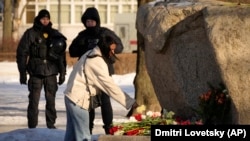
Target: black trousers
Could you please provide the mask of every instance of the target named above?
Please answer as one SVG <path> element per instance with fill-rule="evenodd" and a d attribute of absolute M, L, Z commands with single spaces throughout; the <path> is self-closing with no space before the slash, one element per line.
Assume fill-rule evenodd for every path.
<path fill-rule="evenodd" d="M 36 127 L 38 123 L 38 117 L 39 109 L 38 109 L 41 91 L 43 87 L 44 88 L 46 104 L 45 110 L 46 118 L 46 123 L 48 128 L 53 128 L 57 117 L 55 106 L 55 100 L 57 89 L 58 91 L 57 79 L 56 75 L 51 75 L 53 76 L 45 76 L 47 77 L 41 76 L 30 76 L 28 83 L 29 97 L 28 95 L 29 101 L 27 112 L 28 124 L 29 129 L 30 128 L 36 128 Z"/>
<path fill-rule="evenodd" d="M 100 108 L 101 108 L 102 119 L 104 124 L 103 127 L 105 131 L 106 134 L 109 134 L 109 128 L 112 123 L 113 119 L 113 111 L 111 103 L 110 98 L 106 93 L 102 92 L 102 94 L 101 98 L 102 104 Z M 89 119 L 90 124 L 89 122 L 90 133 L 92 134 L 92 130 L 94 126 L 95 113 L 95 109 L 93 109 L 89 111 L 89 115 L 90 121 Z"/>

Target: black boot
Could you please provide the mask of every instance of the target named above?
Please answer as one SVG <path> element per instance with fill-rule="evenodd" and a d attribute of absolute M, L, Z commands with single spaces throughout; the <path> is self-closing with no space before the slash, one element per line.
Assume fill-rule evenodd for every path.
<path fill-rule="evenodd" d="M 90 135 L 92 135 L 92 132 L 93 128 L 90 128 Z"/>
<path fill-rule="evenodd" d="M 110 131 L 110 126 L 106 126 L 104 125 L 103 127 L 106 135 L 109 135 L 110 134 L 109 129 Z"/>
<path fill-rule="evenodd" d="M 57 128 L 53 125 L 48 125 L 47 128 L 51 129 L 55 129 Z"/>
<path fill-rule="evenodd" d="M 89 111 L 89 127 L 90 133 L 92 136 L 92 131 L 94 127 L 95 111 L 94 109 L 93 109 Z"/>

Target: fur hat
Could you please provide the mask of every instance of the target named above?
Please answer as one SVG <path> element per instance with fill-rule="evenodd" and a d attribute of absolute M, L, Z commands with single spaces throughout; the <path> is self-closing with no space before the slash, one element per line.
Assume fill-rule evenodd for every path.
<path fill-rule="evenodd" d="M 46 17 L 50 19 L 50 14 L 48 10 L 44 9 L 43 9 L 39 11 L 37 18 L 40 20 L 42 18 Z"/>
<path fill-rule="evenodd" d="M 86 23 L 87 19 L 91 19 L 96 21 L 97 24 L 95 25 L 98 27 L 100 27 L 100 17 L 98 11 L 95 7 L 90 7 L 88 8 L 87 8 L 85 12 L 83 14 L 81 18 L 81 20 L 85 27 L 86 27 Z"/>

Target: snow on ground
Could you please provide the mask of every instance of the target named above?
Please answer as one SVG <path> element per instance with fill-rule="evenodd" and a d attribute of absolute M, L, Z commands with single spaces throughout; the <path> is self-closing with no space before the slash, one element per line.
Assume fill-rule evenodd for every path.
<path fill-rule="evenodd" d="M 19 85 L 19 74 L 17 68 L 16 62 L 0 62 L 0 125 L 0 141 L 63 141 L 66 125 L 66 117 L 64 101 L 64 96 L 63 92 L 66 86 L 67 80 L 72 68 L 68 68 L 65 83 L 59 87 L 57 94 L 56 102 L 56 106 L 58 117 L 56 123 L 57 129 L 48 129 L 46 128 L 44 111 L 45 107 L 45 100 L 44 93 L 42 90 L 39 106 L 39 118 L 38 127 L 35 129 L 27 129 L 27 122 L 26 113 L 28 101 L 28 94 L 27 85 Z M 119 75 L 114 75 L 113 77 L 115 82 L 127 93 L 132 97 L 134 97 L 134 91 L 133 80 L 135 76 L 135 73 L 129 73 L 131 74 Z M 127 121 L 126 117 L 125 117 L 128 111 L 118 103 L 112 99 L 112 103 L 114 114 L 114 118 L 113 122 L 122 122 Z M 102 128 L 102 124 L 103 126 L 100 110 L 101 109 L 97 107 L 96 112 L 95 127 L 93 131 L 92 140 L 97 140 L 99 135 L 104 134 L 104 130 Z"/>

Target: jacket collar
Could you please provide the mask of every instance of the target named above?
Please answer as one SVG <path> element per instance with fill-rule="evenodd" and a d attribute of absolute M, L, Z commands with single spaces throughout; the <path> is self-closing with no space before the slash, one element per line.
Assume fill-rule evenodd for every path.
<path fill-rule="evenodd" d="M 97 46 L 95 47 L 91 50 L 90 51 L 87 56 L 89 58 L 97 57 L 98 56 L 102 57 L 102 54 L 100 48 Z"/>

